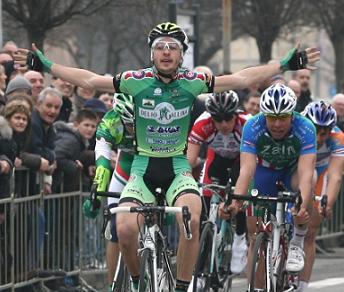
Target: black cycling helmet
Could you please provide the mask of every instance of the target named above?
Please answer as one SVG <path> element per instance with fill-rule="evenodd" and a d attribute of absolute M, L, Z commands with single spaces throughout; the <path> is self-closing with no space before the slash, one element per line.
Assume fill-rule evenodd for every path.
<path fill-rule="evenodd" d="M 227 91 L 219 93 L 214 93 L 208 96 L 205 103 L 206 109 L 212 116 L 227 115 L 227 116 L 232 115 L 236 112 L 237 109 L 239 104 L 239 99 L 237 94 L 235 91 L 229 90 L 231 91 Z"/>
<path fill-rule="evenodd" d="M 183 49 L 184 53 L 188 48 L 188 38 L 185 32 L 179 26 L 174 23 L 170 22 L 167 22 L 159 24 L 156 27 L 151 30 L 148 36 L 148 43 L 151 48 L 155 39 L 162 37 L 169 37 L 174 38 L 181 42 Z"/>

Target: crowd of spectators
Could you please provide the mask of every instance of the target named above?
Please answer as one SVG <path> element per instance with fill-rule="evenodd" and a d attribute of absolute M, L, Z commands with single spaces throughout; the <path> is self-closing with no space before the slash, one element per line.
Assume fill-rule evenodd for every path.
<path fill-rule="evenodd" d="M 34 71 L 27 71 L 15 67 L 12 56 L 18 48 L 14 42 L 7 42 L 0 53 L 0 233 L 5 233 L 5 225 L 9 220 L 9 210 L 6 209 L 8 205 L 1 203 L 1 199 L 10 198 L 13 194 L 15 198 L 22 198 L 41 194 L 46 195 L 82 190 L 88 193 L 95 173 L 95 160 L 94 153 L 96 128 L 103 116 L 112 106 L 113 93 L 97 92 L 79 88 L 59 78 L 46 78 L 43 73 Z M 44 237 L 49 231 L 46 222 L 50 219 L 46 207 L 38 210 L 43 218 L 37 220 L 37 214 L 32 214 L 31 218 L 26 218 L 26 227 L 28 231 L 28 241 L 32 239 L 30 221 L 39 220 L 40 236 Z M 0 239 L 5 240 L 10 238 L 5 234 L 0 234 Z M 58 225 L 59 219 L 53 218 Z M 5 278 L 0 275 L 0 280 Z M 18 216 L 14 219 L 18 221 Z"/>

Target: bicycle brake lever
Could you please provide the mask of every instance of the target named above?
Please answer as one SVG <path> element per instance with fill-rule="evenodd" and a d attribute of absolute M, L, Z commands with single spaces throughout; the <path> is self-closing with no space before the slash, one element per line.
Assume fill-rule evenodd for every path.
<path fill-rule="evenodd" d="M 191 215 L 187 206 L 183 206 L 182 208 L 182 212 L 184 228 L 185 237 L 187 240 L 191 240 L 192 239 L 191 226 L 190 219 L 191 221 Z"/>

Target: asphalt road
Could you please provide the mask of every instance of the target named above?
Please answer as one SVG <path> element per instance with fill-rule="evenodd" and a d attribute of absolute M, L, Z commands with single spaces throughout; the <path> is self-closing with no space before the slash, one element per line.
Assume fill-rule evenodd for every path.
<path fill-rule="evenodd" d="M 334 249 L 335 253 L 333 253 L 326 255 L 321 255 L 317 254 L 310 283 L 307 292 L 320 292 L 324 291 L 329 292 L 344 292 L 344 248 L 336 249 Z M 232 292 L 241 292 L 246 291 L 247 287 L 245 278 L 238 278 L 233 280 L 233 288 Z"/>

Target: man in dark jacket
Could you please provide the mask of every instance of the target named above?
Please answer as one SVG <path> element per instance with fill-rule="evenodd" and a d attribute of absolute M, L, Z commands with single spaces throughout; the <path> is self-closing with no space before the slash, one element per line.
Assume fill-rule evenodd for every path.
<path fill-rule="evenodd" d="M 32 129 L 31 138 L 29 144 L 28 151 L 32 153 L 38 154 L 49 161 L 51 167 L 44 177 L 43 192 L 47 194 L 51 193 L 51 185 L 52 181 L 51 174 L 56 167 L 54 147 L 55 147 L 55 132 L 53 124 L 58 116 L 62 105 L 62 96 L 60 92 L 53 88 L 46 88 L 39 94 L 36 106 L 32 114 Z M 30 194 L 36 194 L 40 192 L 40 190 L 36 184 L 36 173 L 32 173 L 30 183 Z"/>

